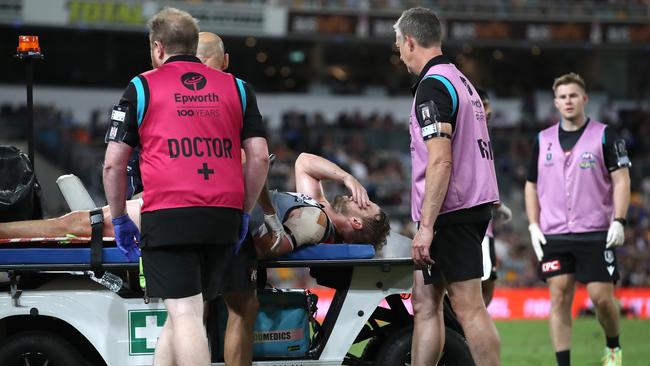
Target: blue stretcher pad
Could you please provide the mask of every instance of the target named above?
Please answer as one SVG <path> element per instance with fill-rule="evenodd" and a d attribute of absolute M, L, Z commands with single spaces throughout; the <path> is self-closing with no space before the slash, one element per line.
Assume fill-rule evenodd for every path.
<path fill-rule="evenodd" d="M 367 244 L 323 244 L 305 246 L 277 259 L 282 261 L 287 260 L 334 260 L 357 259 L 369 259 L 375 257 L 375 251 L 373 245 Z"/>
<path fill-rule="evenodd" d="M 77 248 L 23 248 L 19 249 L 13 248 L 6 248 L 0 249 L 0 264 L 8 265 L 25 264 L 23 265 L 38 264 L 90 264 L 90 248 L 83 247 Z M 137 264 L 139 261 L 130 262 L 122 252 L 116 247 L 102 249 L 102 262 L 105 264 Z"/>
<path fill-rule="evenodd" d="M 47 248 L 5 248 L 0 249 L 0 265 L 44 265 L 48 264 L 57 265 L 90 265 L 90 247 L 71 247 L 63 248 L 59 247 Z M 374 246 L 367 244 L 318 244 L 303 247 L 278 259 L 283 261 L 328 260 L 369 259 L 375 256 Z M 102 248 L 102 263 L 106 265 L 117 265 L 122 264 L 129 265 L 138 263 L 138 261 L 129 261 L 118 248 L 114 247 Z"/>

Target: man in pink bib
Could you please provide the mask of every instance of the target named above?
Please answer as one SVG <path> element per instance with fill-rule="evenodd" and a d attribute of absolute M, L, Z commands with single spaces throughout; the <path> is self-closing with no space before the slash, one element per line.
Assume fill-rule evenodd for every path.
<path fill-rule="evenodd" d="M 599 322 L 607 337 L 603 366 L 621 366 L 622 353 L 619 341 L 618 308 L 615 303 L 613 294 L 614 284 L 619 277 L 614 248 L 623 245 L 625 220 L 630 198 L 629 160 L 624 141 L 616 138 L 611 128 L 586 116 L 584 108 L 588 101 L 584 80 L 574 72 L 557 78 L 553 85 L 555 106 L 562 116 L 561 121 L 540 132 L 534 144 L 525 191 L 525 199 L 532 245 L 540 263 L 539 276 L 548 283 L 551 298 L 550 331 L 558 366 L 570 366 L 571 311 L 576 281 L 584 283 L 595 308 Z"/>
<path fill-rule="evenodd" d="M 481 280 L 483 267 L 481 243 L 491 216 L 491 209 L 499 200 L 493 157 L 484 108 L 478 93 L 470 81 L 441 52 L 441 24 L 431 9 L 413 8 L 404 11 L 394 26 L 396 37 L 395 45 L 409 72 L 420 77 L 412 89 L 414 96 L 410 120 L 412 178 L 411 209 L 412 220 L 418 224 L 418 230 L 412 242 L 412 257 L 415 265 L 412 302 L 414 315 L 414 327 L 411 353 L 413 365 L 435 365 L 439 361 L 444 343 L 444 326 L 442 300 L 446 290 L 468 341 L 471 353 L 476 365 L 499 365 L 499 341 L 496 328 L 485 307 L 481 292 Z"/>
<path fill-rule="evenodd" d="M 106 138 L 108 144 L 104 164 L 104 186 L 115 234 L 116 245 L 131 259 L 137 258 L 141 247 L 143 268 L 149 296 L 163 299 L 168 316 L 156 345 L 153 365 L 210 365 L 211 358 L 203 320 L 203 302 L 215 298 L 223 289 L 228 268 L 246 236 L 251 211 L 257 200 L 268 171 L 268 152 L 265 130 L 252 88 L 245 82 L 229 74 L 205 65 L 195 56 L 199 37 L 197 21 L 189 13 L 166 7 L 148 21 L 151 56 L 153 69 L 134 77 L 117 105 L 113 108 Z M 126 164 L 134 146 L 140 147 L 139 165 L 144 189 L 140 221 L 142 236 L 126 209 Z M 246 152 L 247 162 L 242 170 L 241 149 Z"/>

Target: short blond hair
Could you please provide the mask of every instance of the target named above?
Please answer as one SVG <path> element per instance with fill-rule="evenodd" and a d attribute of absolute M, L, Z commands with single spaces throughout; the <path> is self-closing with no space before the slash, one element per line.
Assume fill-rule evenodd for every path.
<path fill-rule="evenodd" d="M 562 85 L 573 84 L 579 85 L 586 94 L 586 85 L 583 79 L 579 74 L 575 73 L 569 73 L 560 76 L 554 79 L 553 88 L 554 94 L 558 87 Z"/>
<path fill-rule="evenodd" d="M 150 31 L 149 35 L 151 44 L 156 41 L 161 42 L 165 52 L 171 55 L 178 54 L 184 54 L 195 55 L 197 49 L 199 28 L 198 25 L 198 20 L 193 17 L 187 12 L 171 7 L 166 7 L 148 20 L 147 25 Z"/>

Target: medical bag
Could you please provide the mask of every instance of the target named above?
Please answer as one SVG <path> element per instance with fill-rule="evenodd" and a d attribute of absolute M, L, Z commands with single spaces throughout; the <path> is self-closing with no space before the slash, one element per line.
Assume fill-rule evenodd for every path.
<path fill-rule="evenodd" d="M 32 164 L 27 156 L 17 148 L 12 146 L 0 146 L 0 222 L 4 222 L 35 219 L 40 219 L 43 217 L 40 199 L 40 187 L 33 169 Z"/>
<path fill-rule="evenodd" d="M 300 358 L 306 356 L 309 350 L 311 337 L 311 324 L 315 321 L 314 317 L 316 310 L 317 296 L 303 289 L 291 290 L 264 289 L 258 291 L 258 299 L 260 305 L 253 332 L 253 359 L 275 358 Z M 224 301 L 219 299 L 217 309 L 217 322 L 219 341 L 218 352 L 219 358 L 223 360 L 224 336 L 228 314 Z"/>

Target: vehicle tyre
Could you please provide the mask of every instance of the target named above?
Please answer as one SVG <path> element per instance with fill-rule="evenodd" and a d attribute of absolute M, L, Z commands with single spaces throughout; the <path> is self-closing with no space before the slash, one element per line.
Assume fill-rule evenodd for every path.
<path fill-rule="evenodd" d="M 377 358 L 375 366 L 407 366 L 411 364 L 411 342 L 413 327 L 409 326 L 399 330 L 389 337 L 388 337 Z M 440 366 L 475 366 L 468 346 L 464 338 L 454 330 L 446 328 L 445 341 L 442 358 L 438 364 Z"/>
<path fill-rule="evenodd" d="M 464 337 L 454 330 L 446 327 L 445 344 L 442 357 L 438 364 L 440 366 L 473 366 L 475 365 L 468 345 Z"/>
<path fill-rule="evenodd" d="M 387 338 L 380 349 L 375 365 L 378 366 L 394 366 L 411 365 L 411 345 L 413 328 L 411 325 L 398 330 Z"/>
<path fill-rule="evenodd" d="M 77 351 L 71 344 L 60 337 L 54 334 L 46 332 L 35 331 L 20 333 L 8 337 L 0 345 L 0 365 L 5 366 L 23 366 L 27 365 L 34 366 L 78 366 L 83 364 L 82 360 Z"/>

